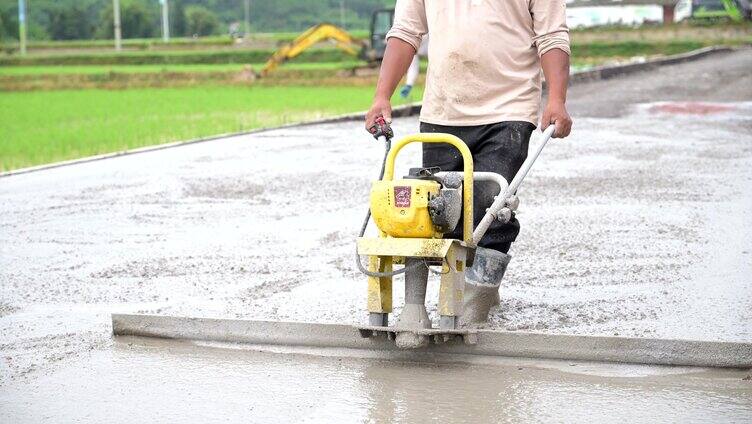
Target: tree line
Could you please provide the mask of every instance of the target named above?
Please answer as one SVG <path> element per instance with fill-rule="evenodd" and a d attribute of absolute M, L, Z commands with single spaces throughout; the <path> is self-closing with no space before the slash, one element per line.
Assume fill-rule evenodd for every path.
<path fill-rule="evenodd" d="M 343 9 L 347 29 L 367 29 L 372 11 L 393 6 L 395 0 L 251 0 L 251 29 L 255 32 L 280 32 L 299 31 L 321 22 L 340 23 Z M 27 31 L 31 40 L 64 40 L 107 39 L 113 37 L 112 0 L 27 0 Z M 226 34 L 233 23 L 242 23 L 244 19 L 244 0 L 169 0 L 170 20 L 170 33 L 174 36 L 200 36 Z M 121 26 L 124 38 L 149 38 L 161 36 L 161 3 L 157 0 L 121 0 Z M 18 39 L 18 0 L 0 0 L 0 40 Z"/>

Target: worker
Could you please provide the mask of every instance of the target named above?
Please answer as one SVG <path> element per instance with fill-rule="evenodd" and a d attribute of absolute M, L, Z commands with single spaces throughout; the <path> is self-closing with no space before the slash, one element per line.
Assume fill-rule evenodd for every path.
<path fill-rule="evenodd" d="M 428 35 L 425 35 L 422 40 L 419 47 L 410 64 L 405 77 L 405 83 L 400 91 L 400 95 L 403 99 L 409 96 L 420 74 L 420 59 L 427 56 Z"/>
<path fill-rule="evenodd" d="M 366 128 L 370 130 L 378 116 L 391 123 L 391 97 L 419 48 L 423 34 L 431 33 L 431 41 L 428 47 L 429 64 L 420 119 L 420 131 L 426 133 L 449 133 L 462 139 L 472 152 L 475 171 L 497 172 L 510 181 L 526 159 L 530 137 L 538 124 L 541 130 L 555 124 L 554 138 L 569 136 L 572 122 L 565 105 L 569 73 L 569 35 L 566 20 L 565 0 L 396 0 L 394 27 L 386 34 L 387 44 L 372 105 L 366 116 Z M 514 217 L 508 224 L 494 222 L 477 248 L 473 266 L 467 271 L 463 312 L 460 318 L 460 326 L 473 326 L 487 321 L 490 308 L 499 304 L 499 287 L 511 257 L 508 253 L 520 230 L 520 223 Z M 439 167 L 444 171 L 462 171 L 462 158 L 450 145 L 424 143 L 422 153 L 424 167 Z M 474 221 L 476 226 L 498 192 L 497 186 L 479 182 L 474 189 Z M 541 92 L 541 67 L 548 87 L 547 101 L 540 120 Z M 462 238 L 458 229 L 447 237 Z"/>

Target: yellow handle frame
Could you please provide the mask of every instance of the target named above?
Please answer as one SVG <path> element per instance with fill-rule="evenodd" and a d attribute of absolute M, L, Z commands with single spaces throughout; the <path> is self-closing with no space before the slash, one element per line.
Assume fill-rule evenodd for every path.
<path fill-rule="evenodd" d="M 471 152 L 465 143 L 460 139 L 454 135 L 443 133 L 420 133 L 407 136 L 399 140 L 394 144 L 387 157 L 385 171 L 383 181 L 389 181 L 393 180 L 396 157 L 400 150 L 408 144 L 417 142 L 422 143 L 444 143 L 449 144 L 458 149 L 463 158 L 463 209 L 464 213 L 463 226 L 463 240 L 469 246 L 473 246 L 473 161 Z"/>

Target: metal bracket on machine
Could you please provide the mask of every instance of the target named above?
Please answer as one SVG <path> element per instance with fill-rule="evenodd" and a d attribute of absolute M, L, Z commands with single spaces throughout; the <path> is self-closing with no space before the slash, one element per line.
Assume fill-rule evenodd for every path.
<path fill-rule="evenodd" d="M 402 329 L 394 327 L 368 326 L 357 326 L 355 327 L 359 332 L 361 337 L 366 338 L 385 336 L 389 340 L 395 340 L 397 333 L 407 332 L 422 336 L 426 336 L 431 343 L 435 344 L 460 342 L 469 345 L 475 345 L 478 341 L 478 335 L 477 330 L 463 329 L 456 329 L 452 330 L 435 328 L 431 329 Z"/>

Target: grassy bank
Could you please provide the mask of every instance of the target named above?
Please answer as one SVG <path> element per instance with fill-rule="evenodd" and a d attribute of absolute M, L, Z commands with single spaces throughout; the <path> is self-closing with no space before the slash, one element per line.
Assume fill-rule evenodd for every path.
<path fill-rule="evenodd" d="M 639 27 L 614 25 L 588 28 L 570 29 L 571 39 L 576 43 L 640 41 L 655 42 L 678 40 L 706 43 L 725 43 L 752 42 L 752 22 L 696 21 L 684 21 L 672 25 L 648 24 Z M 212 48 L 230 46 L 239 42 L 225 35 L 194 38 L 190 37 L 172 37 L 168 43 L 164 43 L 161 38 L 139 39 L 126 39 L 121 42 L 125 49 L 140 50 L 177 50 L 201 47 Z M 114 44 L 113 40 L 100 39 L 96 40 L 30 40 L 27 46 L 30 51 L 39 50 L 52 51 L 95 50 L 110 49 Z M 302 32 L 279 32 L 277 33 L 254 33 L 241 43 L 249 48 L 260 47 L 268 48 L 281 43 L 290 42 Z M 18 41 L 0 41 L 0 50 L 8 52 L 18 52 Z M 349 30 L 350 34 L 359 39 L 366 39 L 369 35 L 368 30 Z"/>
<path fill-rule="evenodd" d="M 645 56 L 670 55 L 689 51 L 708 46 L 718 44 L 716 43 L 707 43 L 696 41 L 645 42 L 641 41 L 626 41 L 622 42 L 603 42 L 581 43 L 572 43 L 571 49 L 573 58 L 592 58 L 596 57 L 605 58 L 625 58 L 637 56 Z"/>
<path fill-rule="evenodd" d="M 207 86 L 203 87 L 152 89 L 136 89 L 119 91 L 97 90 L 73 90 L 3 93 L 0 97 L 0 169 L 6 170 L 169 142 L 319 118 L 366 109 L 371 102 L 373 87 L 252 87 L 246 88 Z"/>
<path fill-rule="evenodd" d="M 214 64 L 253 63 L 265 62 L 277 49 L 233 49 L 229 50 L 147 51 L 126 51 L 118 53 L 114 52 L 35 54 L 24 56 L 15 55 L 0 57 L 0 66 L 76 65 L 145 65 Z M 352 60 L 352 56 L 341 50 L 334 48 L 316 48 L 305 51 L 296 58 L 301 62 L 330 62 L 348 60 Z"/>
<path fill-rule="evenodd" d="M 323 86 L 330 87 L 353 86 L 374 86 L 376 77 L 377 68 L 360 68 L 365 63 L 355 62 L 334 62 L 330 63 L 290 63 L 268 76 L 258 79 L 255 74 L 263 68 L 263 64 L 255 64 L 251 67 L 244 65 L 168 65 L 120 66 L 24 67 L 0 68 L 0 91 L 76 90 L 81 89 L 106 89 L 119 90 L 145 88 L 189 87 L 199 85 L 250 86 Z M 27 69 L 22 72 L 19 68 Z"/>
<path fill-rule="evenodd" d="M 194 37 L 172 37 L 166 44 L 161 38 L 133 39 L 125 39 L 121 41 L 123 49 L 140 50 L 167 50 L 172 49 L 177 50 L 201 47 L 225 47 L 240 44 L 250 47 L 259 46 L 266 47 L 292 41 L 299 36 L 301 32 L 281 32 L 279 33 L 257 33 L 243 40 L 236 40 L 226 35 L 220 36 Z M 32 40 L 27 43 L 27 49 L 31 51 L 37 50 L 54 51 L 58 50 L 62 51 L 81 50 L 81 51 L 111 49 L 114 45 L 114 40 L 108 39 L 98 39 L 96 40 Z M 18 40 L 0 42 L 0 50 L 10 53 L 17 53 L 19 48 Z M 366 39 L 368 35 L 368 30 L 354 30 L 349 33 L 357 39 Z"/>
<path fill-rule="evenodd" d="M 144 87 L 177 87 L 198 84 L 243 85 L 251 83 L 244 68 L 248 63 L 255 72 L 261 70 L 266 57 L 260 54 L 261 49 L 235 52 L 131 52 L 118 55 L 109 54 L 28 56 L 21 61 L 14 58 L 15 66 L 0 66 L 0 91 L 52 90 L 86 88 L 126 89 Z M 335 49 L 319 49 L 309 51 L 284 64 L 268 78 L 257 80 L 252 84 L 273 85 L 363 85 L 363 77 L 356 81 L 338 71 L 366 65 L 364 63 Z M 581 69 L 601 64 L 627 61 L 635 57 L 647 57 L 671 55 L 690 51 L 706 46 L 703 42 L 687 41 L 655 42 L 631 41 L 615 42 L 594 42 L 572 45 L 572 69 Z M 80 62 L 93 62 L 93 64 L 76 64 Z M 29 62 L 35 65 L 17 65 Z"/>
<path fill-rule="evenodd" d="M 238 49 L 225 50 L 152 51 L 130 51 L 118 53 L 111 52 L 52 54 L 30 54 L 24 57 L 15 55 L 0 57 L 0 67 L 23 66 L 48 66 L 137 65 L 241 64 L 252 63 L 264 63 L 277 49 Z M 601 57 L 623 57 L 673 54 L 712 45 L 724 44 L 729 45 L 737 45 L 752 42 L 752 37 L 747 39 L 727 39 L 650 41 L 640 40 L 579 42 L 574 40 L 572 44 L 572 53 L 574 58 Z M 300 63 L 322 63 L 354 60 L 354 57 L 339 49 L 326 47 L 307 50 L 294 59 Z"/>
<path fill-rule="evenodd" d="M 669 25 L 645 25 L 637 27 L 633 26 L 609 26 L 574 29 L 570 30 L 570 38 L 577 43 L 639 41 L 662 42 L 678 40 L 707 43 L 748 43 L 752 41 L 752 22 L 685 22 Z"/>
<path fill-rule="evenodd" d="M 152 73 L 167 72 L 172 73 L 191 72 L 222 72 L 241 71 L 246 64 L 189 64 L 187 65 L 51 65 L 0 67 L 0 76 L 62 75 L 90 75 L 116 73 Z M 295 70 L 336 70 L 360 65 L 364 62 L 356 61 L 318 62 L 305 62 L 291 61 L 283 65 L 284 69 Z M 251 63 L 254 69 L 260 69 L 264 63 Z"/>

